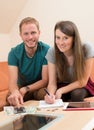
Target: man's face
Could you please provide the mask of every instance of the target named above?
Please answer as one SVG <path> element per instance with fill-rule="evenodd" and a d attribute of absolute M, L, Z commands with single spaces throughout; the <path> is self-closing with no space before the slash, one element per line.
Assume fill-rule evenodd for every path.
<path fill-rule="evenodd" d="M 32 48 L 36 47 L 37 43 L 38 43 L 40 32 L 35 24 L 29 23 L 27 24 L 23 24 L 21 30 L 20 35 L 24 43 L 27 48 Z"/>

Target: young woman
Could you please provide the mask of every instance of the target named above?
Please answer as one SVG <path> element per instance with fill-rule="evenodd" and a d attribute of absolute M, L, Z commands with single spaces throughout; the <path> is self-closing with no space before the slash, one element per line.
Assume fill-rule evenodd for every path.
<path fill-rule="evenodd" d="M 46 102 L 49 103 L 54 103 L 55 99 L 63 98 L 63 101 L 83 101 L 85 97 L 92 95 L 92 93 L 90 93 L 89 88 L 87 85 L 88 81 L 90 83 L 92 82 L 93 87 L 94 87 L 94 83 L 91 81 L 90 77 L 90 75 L 93 63 L 94 51 L 92 47 L 88 44 L 82 44 L 77 27 L 76 26 L 73 22 L 69 21 L 60 21 L 55 25 L 54 32 L 54 48 L 50 48 L 47 53 L 46 58 L 48 61 L 49 78 L 48 91 L 50 94 L 51 95 L 46 94 L 45 99 Z"/>

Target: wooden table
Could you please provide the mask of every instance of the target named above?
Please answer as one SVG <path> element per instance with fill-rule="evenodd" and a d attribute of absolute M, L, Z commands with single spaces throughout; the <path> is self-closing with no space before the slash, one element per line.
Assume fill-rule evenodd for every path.
<path fill-rule="evenodd" d="M 63 111 L 62 108 L 59 108 L 55 110 L 48 109 L 44 109 L 38 110 L 35 112 L 38 114 L 51 114 L 55 115 L 55 114 L 59 115 L 63 114 L 63 118 L 57 122 L 56 122 L 47 129 L 48 130 L 81 130 L 90 120 L 94 118 L 94 110 L 82 111 Z M 13 120 L 18 117 L 16 115 L 14 116 L 9 116 L 4 113 L 4 111 L 3 111 L 1 112 L 0 113 L 0 130 L 13 130 Z M 27 101 L 29 102 L 25 102 L 24 105 L 25 106 L 36 106 L 38 105 L 38 101 Z"/>

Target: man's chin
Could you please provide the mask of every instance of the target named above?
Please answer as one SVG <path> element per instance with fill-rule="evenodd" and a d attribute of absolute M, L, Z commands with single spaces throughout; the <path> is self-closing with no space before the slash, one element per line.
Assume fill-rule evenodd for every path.
<path fill-rule="evenodd" d="M 36 47 L 37 45 L 38 44 L 34 45 L 28 46 L 27 47 L 32 49 Z"/>
<path fill-rule="evenodd" d="M 28 44 L 24 44 L 29 48 L 34 48 L 38 45 L 36 44 L 30 44 L 32 45 Z"/>

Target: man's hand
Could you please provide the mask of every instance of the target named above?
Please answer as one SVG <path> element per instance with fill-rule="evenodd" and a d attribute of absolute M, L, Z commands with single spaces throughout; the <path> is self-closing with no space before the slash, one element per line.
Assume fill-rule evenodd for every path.
<path fill-rule="evenodd" d="M 20 90 L 16 90 L 12 93 L 11 94 L 8 98 L 8 102 L 11 103 L 9 104 L 17 107 L 21 107 L 19 106 L 23 105 L 23 97 L 19 91 Z"/>
<path fill-rule="evenodd" d="M 24 97 L 25 94 L 29 91 L 29 87 L 27 86 L 25 87 L 20 88 L 20 90 L 19 90 L 23 97 Z"/>

